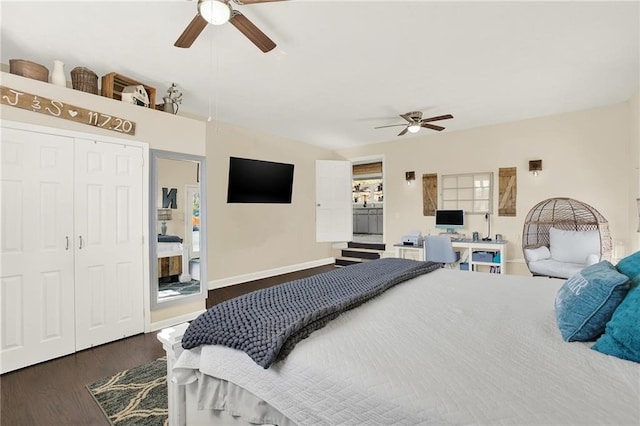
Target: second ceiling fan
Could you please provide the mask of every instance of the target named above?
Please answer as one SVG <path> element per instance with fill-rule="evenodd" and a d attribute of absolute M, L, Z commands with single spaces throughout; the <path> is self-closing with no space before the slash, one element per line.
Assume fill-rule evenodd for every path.
<path fill-rule="evenodd" d="M 376 129 L 399 126 L 406 126 L 397 136 L 402 136 L 408 132 L 413 133 L 417 133 L 422 128 L 427 128 L 432 130 L 441 131 L 445 129 L 444 127 L 429 123 L 436 121 L 450 119 L 454 117 L 450 114 L 426 118 L 422 119 L 422 112 L 418 111 L 413 111 L 404 114 L 400 114 L 400 117 L 404 118 L 408 123 L 380 126 L 374 128 Z"/>
<path fill-rule="evenodd" d="M 263 52 L 268 52 L 277 46 L 275 43 L 259 29 L 244 15 L 231 7 L 230 0 L 198 0 L 197 5 L 197 14 L 188 25 L 173 46 L 184 48 L 190 47 L 207 25 L 210 23 L 214 25 L 222 25 L 228 22 L 232 24 Z M 233 0 L 233 2 L 239 5 L 246 5 L 279 1 L 286 1 L 284 0 Z"/>

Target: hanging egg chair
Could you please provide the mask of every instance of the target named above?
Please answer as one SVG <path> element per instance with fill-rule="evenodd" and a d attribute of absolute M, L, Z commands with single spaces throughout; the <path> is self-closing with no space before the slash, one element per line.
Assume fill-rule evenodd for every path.
<path fill-rule="evenodd" d="M 598 231 L 600 239 L 600 260 L 611 260 L 612 244 L 608 221 L 593 207 L 583 202 L 570 198 L 559 197 L 547 199 L 538 203 L 530 210 L 525 219 L 522 237 L 522 249 L 533 249 L 543 246 L 549 248 L 550 244 L 549 230 L 552 228 L 568 231 Z M 524 257 L 528 268 L 529 264 L 526 254 Z"/>

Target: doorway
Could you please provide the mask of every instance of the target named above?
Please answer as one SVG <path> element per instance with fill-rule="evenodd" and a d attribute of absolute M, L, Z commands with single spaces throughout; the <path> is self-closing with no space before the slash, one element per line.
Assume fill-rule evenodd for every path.
<path fill-rule="evenodd" d="M 352 241 L 360 243 L 383 243 L 384 239 L 384 196 L 383 161 L 379 158 L 375 158 L 352 160 L 352 189 L 353 211 L 353 232 Z"/>

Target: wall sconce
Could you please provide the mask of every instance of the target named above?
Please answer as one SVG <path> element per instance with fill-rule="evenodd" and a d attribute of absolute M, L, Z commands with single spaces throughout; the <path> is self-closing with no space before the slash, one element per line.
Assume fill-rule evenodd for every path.
<path fill-rule="evenodd" d="M 415 171 L 407 171 L 409 172 L 405 172 L 405 179 L 408 185 L 411 185 L 415 179 Z"/>
<path fill-rule="evenodd" d="M 166 235 L 167 228 L 166 221 L 171 220 L 172 220 L 172 210 L 169 208 L 158 208 L 157 211 L 157 220 L 161 222 L 161 233 L 162 235 Z"/>
<path fill-rule="evenodd" d="M 542 160 L 530 160 L 529 163 L 529 171 L 533 173 L 534 176 L 538 176 L 538 172 L 543 170 L 542 169 Z"/>

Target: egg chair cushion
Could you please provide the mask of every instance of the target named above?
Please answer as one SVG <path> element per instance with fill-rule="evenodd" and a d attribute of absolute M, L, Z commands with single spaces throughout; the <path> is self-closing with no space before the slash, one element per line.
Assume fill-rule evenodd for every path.
<path fill-rule="evenodd" d="M 600 254 L 600 238 L 598 230 L 588 231 L 568 231 L 555 228 L 551 228 L 549 232 L 551 258 L 555 261 L 582 264 L 586 264 L 588 256 L 592 254 Z"/>

